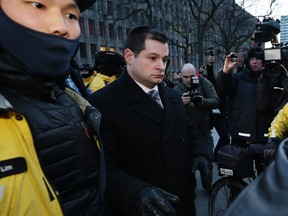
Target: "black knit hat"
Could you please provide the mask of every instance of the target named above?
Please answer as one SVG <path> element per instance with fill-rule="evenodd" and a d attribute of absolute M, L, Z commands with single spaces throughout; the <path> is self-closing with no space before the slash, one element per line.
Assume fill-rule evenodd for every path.
<path fill-rule="evenodd" d="M 259 59 L 263 61 L 264 59 L 264 52 L 262 48 L 257 46 L 256 48 L 256 46 L 251 48 L 249 49 L 251 50 L 248 50 L 245 56 L 246 56 L 245 60 L 244 61 L 244 65 L 245 63 L 246 67 L 250 68 L 249 63 L 249 59 L 256 57 L 254 58 Z"/>
<path fill-rule="evenodd" d="M 264 53 L 262 48 L 260 47 L 253 47 L 248 51 L 247 55 L 247 59 L 254 58 L 254 57 L 261 60 L 264 60 Z"/>
<path fill-rule="evenodd" d="M 78 6 L 81 12 L 85 11 L 87 9 L 91 6 L 97 1 L 95 0 L 76 0 Z"/>

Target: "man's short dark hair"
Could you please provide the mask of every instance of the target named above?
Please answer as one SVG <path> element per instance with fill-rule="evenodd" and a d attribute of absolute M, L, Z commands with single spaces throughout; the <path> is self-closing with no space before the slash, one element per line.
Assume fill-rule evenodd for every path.
<path fill-rule="evenodd" d="M 141 51 L 145 49 L 145 41 L 148 39 L 156 40 L 164 44 L 167 43 L 168 43 L 169 39 L 165 34 L 155 29 L 148 26 L 139 26 L 134 28 L 129 32 L 126 42 L 125 49 L 129 49 L 137 56 Z"/>

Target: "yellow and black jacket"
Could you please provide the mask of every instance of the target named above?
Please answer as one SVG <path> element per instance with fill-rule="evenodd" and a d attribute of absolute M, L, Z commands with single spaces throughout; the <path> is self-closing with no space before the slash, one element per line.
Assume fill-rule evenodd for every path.
<path fill-rule="evenodd" d="M 94 135 L 85 118 L 80 107 L 68 93 L 72 91 L 64 90 L 57 86 L 53 88 L 53 98 L 39 97 L 40 92 L 35 92 L 35 95 L 25 92 L 12 90 L 1 86 L 0 91 L 0 192 L 0 216 L 16 215 L 39 215 L 43 216 L 48 215 L 78 215 L 90 213 L 97 213 L 99 208 L 99 203 L 95 202 L 98 192 L 99 150 L 94 139 Z"/>
<path fill-rule="evenodd" d="M 116 75 L 110 76 L 112 77 L 99 73 L 94 77 L 94 78 L 92 82 L 90 84 L 88 88 L 88 91 L 92 93 L 98 90 L 111 83 L 117 79 Z"/>
<path fill-rule="evenodd" d="M 287 138 L 288 126 L 288 104 L 286 104 L 279 112 L 272 122 L 270 127 L 269 130 L 269 138 L 276 138 L 280 140 L 283 140 L 286 136 Z"/>

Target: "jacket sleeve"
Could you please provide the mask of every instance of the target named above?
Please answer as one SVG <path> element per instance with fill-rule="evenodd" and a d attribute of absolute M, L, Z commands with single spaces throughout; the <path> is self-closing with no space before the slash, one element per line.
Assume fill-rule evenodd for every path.
<path fill-rule="evenodd" d="M 286 133 L 288 132 L 288 104 L 286 104 L 279 112 L 272 122 L 270 127 L 269 130 L 269 139 L 277 138 L 281 140 L 285 137 L 286 137 Z"/>
<path fill-rule="evenodd" d="M 273 87 L 274 86 L 270 85 L 270 81 L 271 77 L 270 77 L 263 75 L 259 77 L 257 81 L 257 97 L 256 102 L 257 110 L 263 112 L 273 112 Z"/>
<path fill-rule="evenodd" d="M 233 74 L 232 76 L 232 72 L 229 74 L 225 74 L 221 68 L 217 76 L 216 83 L 216 87 L 218 92 L 222 94 L 227 96 L 231 96 L 235 95 L 237 87 L 237 74 Z"/>
<path fill-rule="evenodd" d="M 203 102 L 202 102 L 201 106 L 204 108 L 210 109 L 214 109 L 218 107 L 219 105 L 219 99 L 216 91 L 212 83 L 208 80 L 204 78 L 202 78 L 202 83 L 204 94 Z"/>

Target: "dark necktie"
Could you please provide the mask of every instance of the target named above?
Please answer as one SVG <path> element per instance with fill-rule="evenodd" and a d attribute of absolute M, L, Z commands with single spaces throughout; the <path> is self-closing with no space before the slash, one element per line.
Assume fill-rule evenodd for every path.
<path fill-rule="evenodd" d="M 158 103 L 158 106 L 159 104 L 161 108 L 163 108 L 160 100 L 160 95 L 159 97 L 158 91 L 154 90 L 152 90 L 148 92 L 148 96 L 149 94 L 153 100 L 157 103 Z"/>

